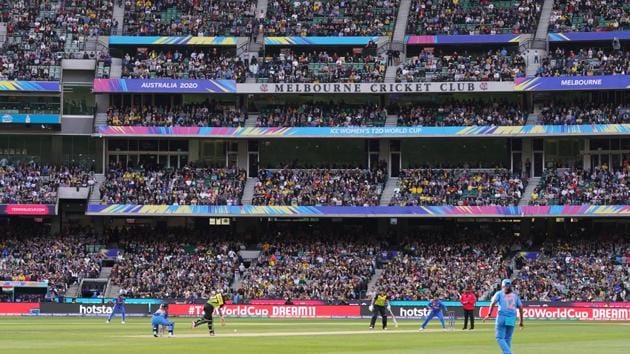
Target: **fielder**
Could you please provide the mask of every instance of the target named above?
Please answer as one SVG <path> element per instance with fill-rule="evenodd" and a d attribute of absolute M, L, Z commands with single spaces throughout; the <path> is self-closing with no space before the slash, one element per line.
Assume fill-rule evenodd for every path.
<path fill-rule="evenodd" d="M 112 319 L 117 312 L 120 312 L 122 319 L 121 324 L 125 324 L 126 315 L 125 308 L 125 304 L 124 306 L 125 301 L 124 296 L 120 295 L 115 299 L 115 304 L 110 315 L 109 316 L 106 322 L 110 323 Z"/>
<path fill-rule="evenodd" d="M 159 326 L 166 326 L 170 337 L 174 337 L 174 322 L 168 320 L 168 304 L 161 304 L 159 309 L 153 314 L 151 324 L 152 322 L 153 334 L 154 337 L 158 337 L 159 333 Z"/>
<path fill-rule="evenodd" d="M 523 306 L 520 297 L 512 291 L 512 283 L 510 279 L 504 279 L 502 282 L 502 289 L 495 294 L 492 299 L 489 311 L 484 320 L 488 319 L 497 304 L 499 309 L 495 324 L 495 334 L 496 340 L 500 347 L 503 354 L 512 354 L 511 347 L 512 336 L 516 322 L 516 310 L 518 307 L 520 318 L 519 327 L 523 328 Z"/>
<path fill-rule="evenodd" d="M 208 328 L 210 336 L 214 336 L 215 332 L 213 328 L 213 313 L 216 308 L 218 310 L 222 322 L 225 320 L 224 316 L 223 307 L 225 303 L 223 296 L 220 292 L 214 292 L 213 290 L 212 295 L 204 306 L 204 313 L 203 317 L 197 320 L 192 322 L 192 327 L 195 328 L 202 324 L 207 323 Z"/>
<path fill-rule="evenodd" d="M 430 312 L 419 330 L 422 331 L 426 328 L 427 324 L 435 317 L 437 317 L 442 325 L 442 329 L 446 329 L 444 318 L 444 314 L 447 310 L 446 306 L 438 299 L 434 299 L 430 301 L 427 307 L 430 309 Z"/>

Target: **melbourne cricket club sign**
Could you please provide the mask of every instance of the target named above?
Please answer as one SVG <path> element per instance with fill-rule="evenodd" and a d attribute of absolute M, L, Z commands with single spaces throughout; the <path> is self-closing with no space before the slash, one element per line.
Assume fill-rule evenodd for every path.
<path fill-rule="evenodd" d="M 408 93 L 450 93 L 483 92 L 509 92 L 514 91 L 514 82 L 417 82 L 415 83 L 274 83 L 252 84 L 237 84 L 237 93 L 246 93 L 293 94 L 366 94 L 397 93 L 401 94 Z"/>

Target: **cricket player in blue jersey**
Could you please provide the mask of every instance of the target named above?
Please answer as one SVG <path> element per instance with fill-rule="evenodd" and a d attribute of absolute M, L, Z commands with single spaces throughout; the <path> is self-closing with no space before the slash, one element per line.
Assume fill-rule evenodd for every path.
<path fill-rule="evenodd" d="M 161 304 L 159 309 L 153 314 L 151 324 L 152 322 L 153 334 L 154 337 L 158 337 L 159 331 L 159 326 L 164 326 L 168 329 L 169 337 L 174 337 L 174 322 L 168 320 L 168 304 Z"/>
<path fill-rule="evenodd" d="M 125 301 L 124 297 L 120 294 L 115 300 L 115 304 L 110 315 L 109 316 L 106 323 L 110 323 L 112 319 L 117 312 L 120 312 L 122 319 L 121 323 L 125 325 L 126 314 L 124 305 Z"/>
<path fill-rule="evenodd" d="M 512 336 L 516 322 L 517 308 L 519 311 L 520 318 L 519 325 L 523 329 L 523 306 L 520 298 L 512 289 L 512 283 L 510 279 L 504 279 L 502 282 L 502 289 L 495 294 L 492 299 L 488 314 L 484 319 L 484 321 L 489 318 L 496 305 L 499 308 L 495 324 L 495 332 L 496 340 L 500 347 L 503 354 L 512 354 L 511 347 Z"/>
<path fill-rule="evenodd" d="M 420 329 L 420 331 L 424 330 L 429 322 L 436 316 L 440 321 L 443 329 L 446 329 L 444 318 L 444 314 L 447 310 L 446 306 L 438 299 L 432 299 L 426 307 L 430 309 L 430 313 L 426 318 Z"/>

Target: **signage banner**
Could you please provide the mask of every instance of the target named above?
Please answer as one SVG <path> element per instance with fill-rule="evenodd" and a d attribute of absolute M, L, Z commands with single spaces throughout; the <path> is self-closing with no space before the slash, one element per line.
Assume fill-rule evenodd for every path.
<path fill-rule="evenodd" d="M 513 206 L 509 207 L 493 206 L 379 206 L 369 207 L 335 206 L 254 206 L 250 205 L 240 206 L 188 205 L 135 205 L 115 204 L 111 205 L 89 204 L 86 215 L 139 216 L 203 216 L 266 217 L 395 217 L 516 217 L 623 217 L 630 216 L 630 205 L 591 205 L 569 206 L 560 205 L 552 206 Z"/>
<path fill-rule="evenodd" d="M 3 113 L 0 112 L 0 123 L 7 124 L 61 124 L 61 116 L 53 114 L 25 114 Z"/>
<path fill-rule="evenodd" d="M 0 83 L 0 91 L 32 92 L 60 92 L 61 90 L 60 82 L 46 81 L 32 81 L 2 80 Z"/>
<path fill-rule="evenodd" d="M 406 41 L 408 45 L 427 45 L 450 44 L 480 44 L 484 43 L 488 44 L 493 43 L 514 43 L 518 44 L 522 37 L 522 35 L 510 34 L 499 34 L 495 35 L 411 35 L 406 37 Z"/>
<path fill-rule="evenodd" d="M 391 308 L 394 315 L 397 319 L 413 319 L 417 320 L 426 318 L 429 314 L 431 310 L 424 306 L 395 306 L 393 304 Z M 447 306 L 447 312 L 453 312 L 456 318 L 462 318 L 464 315 L 464 309 L 460 306 L 452 306 L 454 307 Z M 364 305 L 361 308 L 361 316 L 365 318 L 372 316 L 372 312 L 368 310 L 370 306 Z M 444 314 L 446 318 L 447 314 Z"/>
<path fill-rule="evenodd" d="M 47 288 L 48 286 L 48 281 L 0 281 L 0 288 L 9 288 L 20 287 L 41 288 Z"/>
<path fill-rule="evenodd" d="M 524 317 L 530 319 L 536 319 L 589 320 L 618 321 L 626 321 L 630 320 L 630 307 L 601 308 L 583 307 L 538 307 L 524 306 Z M 479 317 L 485 317 L 488 313 L 489 307 L 481 307 L 479 311 Z M 490 317 L 496 317 L 496 307 L 495 310 Z"/>
<path fill-rule="evenodd" d="M 171 46 L 180 45 L 193 46 L 197 45 L 202 46 L 236 46 L 238 38 L 236 37 L 217 37 L 177 36 L 109 36 L 109 45 L 113 46 L 118 45 L 150 45 L 155 46 L 160 45 Z"/>
<path fill-rule="evenodd" d="M 211 127 L 154 127 L 132 126 L 101 126 L 97 128 L 99 136 L 161 136 L 197 137 L 250 138 L 371 138 L 377 137 L 381 138 L 448 137 L 475 137 L 479 136 L 512 137 L 563 136 L 574 135 L 578 136 L 591 135 L 623 135 L 630 134 L 630 124 L 594 124 L 590 125 L 536 125 L 514 126 L 467 126 L 433 127 L 414 126 L 406 127 L 289 127 L 232 128 L 228 127 L 219 128 Z"/>
<path fill-rule="evenodd" d="M 225 305 L 223 309 L 226 316 L 231 317 L 254 318 L 354 318 L 358 318 L 361 314 L 361 306 L 308 305 L 253 305 Z M 171 304 L 169 307 L 169 315 L 180 316 L 188 316 L 197 317 L 203 315 L 203 304 Z"/>
<path fill-rule="evenodd" d="M 558 33 L 548 33 L 548 40 L 551 42 L 582 41 L 611 41 L 615 38 L 619 40 L 630 40 L 630 31 L 612 31 L 608 32 L 580 32 Z"/>
<path fill-rule="evenodd" d="M 233 80 L 198 80 L 158 79 L 94 79 L 93 84 L 93 93 L 209 93 L 224 94 L 228 93 L 249 94 L 388 94 L 450 93 L 514 92 L 519 91 L 557 91 L 612 89 L 625 89 L 630 88 L 630 75 L 609 75 L 607 76 L 575 76 L 518 78 L 514 81 L 452 82 L 374 83 L 237 83 Z"/>
<path fill-rule="evenodd" d="M 264 42 L 265 46 L 349 46 L 356 45 L 365 46 L 371 41 L 376 43 L 380 38 L 377 36 L 341 36 L 337 37 L 323 36 L 310 36 L 306 37 L 296 36 L 281 36 L 279 37 L 265 37 Z"/>
<path fill-rule="evenodd" d="M 237 84 L 237 92 L 252 94 L 258 93 L 269 94 L 371 94 L 394 93 L 404 94 L 405 93 L 464 93 L 487 92 L 510 92 L 514 91 L 514 82 L 510 81 L 485 81 L 481 82 L 425 82 L 403 83 L 285 83 L 251 83 Z"/>
<path fill-rule="evenodd" d="M 55 205 L 33 204 L 0 204 L 0 215 L 11 215 L 34 216 L 55 215 Z"/>
<path fill-rule="evenodd" d="M 105 316 L 111 314 L 115 303 L 99 304 L 59 303 L 51 303 L 45 302 L 40 304 L 40 313 L 43 314 L 62 315 L 73 316 Z M 149 305 L 133 304 L 125 304 L 126 316 L 143 316 L 151 314 Z"/>
<path fill-rule="evenodd" d="M 0 316 L 15 316 L 32 314 L 38 310 L 41 304 L 37 303 L 4 303 L 0 302 Z"/>
<path fill-rule="evenodd" d="M 140 93 L 236 93 L 236 82 L 233 80 L 184 80 L 164 78 L 165 79 L 95 79 L 93 82 L 93 93 L 119 93 L 123 92 Z"/>
<path fill-rule="evenodd" d="M 630 88 L 630 75 L 607 75 L 605 76 L 572 76 L 550 77 L 518 78 L 515 81 L 515 91 L 564 91 L 587 90 L 612 89 L 626 89 Z"/>

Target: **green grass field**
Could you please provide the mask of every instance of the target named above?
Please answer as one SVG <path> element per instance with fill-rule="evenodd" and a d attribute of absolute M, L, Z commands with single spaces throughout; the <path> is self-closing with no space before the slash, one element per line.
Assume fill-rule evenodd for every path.
<path fill-rule="evenodd" d="M 231 319 L 225 327 L 218 326 L 216 337 L 209 337 L 204 328 L 190 329 L 190 319 L 176 318 L 175 337 L 153 338 L 148 318 L 131 318 L 124 326 L 117 319 L 110 324 L 99 318 L 1 317 L 0 322 L 0 353 L 32 353 L 60 354 L 101 353 L 252 353 L 256 354 L 309 353 L 462 353 L 470 354 L 500 353 L 494 339 L 493 324 L 478 322 L 476 331 L 461 331 L 461 321 L 453 331 L 441 331 L 436 323 L 431 323 L 426 332 L 418 333 L 418 321 L 401 321 L 398 328 L 391 327 L 389 331 L 376 330 L 370 331 L 366 320 L 243 320 Z M 515 354 L 535 354 L 558 353 L 582 354 L 591 353 L 630 353 L 630 323 L 608 322 L 528 321 L 524 330 L 515 332 L 513 348 Z"/>

